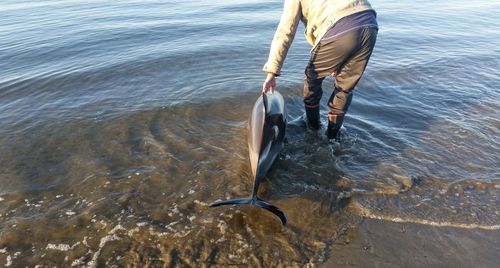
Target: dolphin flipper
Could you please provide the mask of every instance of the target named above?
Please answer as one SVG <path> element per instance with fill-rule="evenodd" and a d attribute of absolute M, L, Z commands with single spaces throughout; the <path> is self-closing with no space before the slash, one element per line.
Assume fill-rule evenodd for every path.
<path fill-rule="evenodd" d="M 215 207 L 225 205 L 243 205 L 248 204 L 248 205 L 252 204 L 267 210 L 276 215 L 280 220 L 283 225 L 286 225 L 287 221 L 285 214 L 278 208 L 275 206 L 263 200 L 256 198 L 250 197 L 246 197 L 248 198 L 237 198 L 226 200 L 217 201 L 209 205 L 209 207 Z"/>

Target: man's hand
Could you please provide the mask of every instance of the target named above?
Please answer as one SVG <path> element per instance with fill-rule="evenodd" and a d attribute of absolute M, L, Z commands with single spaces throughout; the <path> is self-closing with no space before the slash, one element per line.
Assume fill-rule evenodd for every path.
<path fill-rule="evenodd" d="M 276 83 L 275 74 L 271 73 L 268 73 L 266 78 L 263 84 L 263 88 L 262 90 L 264 94 L 267 94 L 270 90 L 273 94 L 276 86 Z"/>

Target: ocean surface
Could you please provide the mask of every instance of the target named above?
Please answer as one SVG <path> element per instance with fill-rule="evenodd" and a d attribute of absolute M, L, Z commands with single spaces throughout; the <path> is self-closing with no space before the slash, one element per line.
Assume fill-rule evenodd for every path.
<path fill-rule="evenodd" d="M 467 1 L 370 1 L 378 14 L 379 31 L 377 44 L 365 73 L 358 86 L 338 144 L 300 126 L 289 126 L 285 148 L 262 185 L 258 196 L 280 207 L 288 215 L 289 225 L 283 228 L 272 214 L 255 207 L 206 207 L 217 199 L 250 195 L 252 184 L 246 132 L 251 108 L 258 97 L 264 77 L 261 69 L 267 58 L 269 46 L 280 17 L 283 1 L 254 0 L 210 1 L 177 0 L 157 1 L 3 0 L 0 11 L 0 266 L 100 267 L 107 266 L 196 267 L 222 267 L 329 266 L 336 241 L 367 220 L 425 226 L 437 231 L 426 237 L 435 248 L 446 247 L 451 233 L 438 230 L 455 230 L 478 233 L 461 247 L 448 249 L 461 265 L 460 252 L 475 252 L 466 246 L 500 233 L 500 2 L 487 0 Z M 285 99 L 290 121 L 303 115 L 302 84 L 310 49 L 300 26 L 277 85 Z M 322 106 L 323 126 L 326 122 L 327 101 L 332 89 L 332 78 L 325 80 Z M 500 261 L 494 253 L 473 266 L 484 267 Z M 415 248 L 415 253 L 432 257 L 432 248 Z M 379 259 L 398 252 L 379 250 Z M 439 264 L 440 256 L 434 256 L 434 264 Z M 492 246 L 500 247 L 498 240 Z"/>

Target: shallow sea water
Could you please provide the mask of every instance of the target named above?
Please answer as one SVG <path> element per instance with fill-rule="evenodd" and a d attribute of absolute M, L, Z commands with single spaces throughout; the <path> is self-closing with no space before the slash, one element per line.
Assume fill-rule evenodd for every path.
<path fill-rule="evenodd" d="M 282 7 L 282 1 L 117 1 L 109 4 L 101 1 L 5 1 L 0 8 L 0 199 L 0 266 L 100 267 L 107 266 L 200 267 L 239 266 L 266 267 L 282 266 L 331 267 L 332 261 L 345 261 L 343 265 L 364 266 L 346 261 L 352 249 L 340 250 L 338 241 L 353 241 L 359 229 L 385 243 L 371 257 L 377 263 L 419 267 L 420 262 L 403 262 L 393 256 L 394 250 L 405 247 L 391 223 L 415 229 L 416 238 L 433 240 L 433 247 L 414 248 L 408 255 L 429 256 L 431 264 L 444 266 L 435 248 L 445 248 L 457 265 L 468 265 L 460 252 L 469 251 L 486 254 L 476 267 L 489 267 L 500 258 L 489 250 L 471 249 L 470 244 L 499 249 L 498 237 L 500 228 L 500 30 L 500 4 L 490 0 L 461 3 L 454 1 L 371 1 L 378 13 L 379 31 L 377 45 L 364 76 L 358 85 L 339 143 L 332 143 L 300 126 L 290 125 L 287 131 L 287 144 L 260 189 L 259 196 L 283 209 L 290 223 L 284 228 L 272 214 L 255 207 L 207 208 L 207 204 L 218 199 L 249 195 L 252 185 L 246 133 L 248 118 L 264 77 L 261 71 Z M 302 79 L 310 48 L 303 37 L 301 27 L 287 59 L 277 87 L 284 96 L 290 120 L 302 116 Z M 323 123 L 326 123 L 327 98 L 332 88 L 332 78 L 324 83 L 325 96 L 322 102 Z M 430 227 L 422 234 L 416 226 Z M 453 240 L 458 231 L 463 239 Z"/>

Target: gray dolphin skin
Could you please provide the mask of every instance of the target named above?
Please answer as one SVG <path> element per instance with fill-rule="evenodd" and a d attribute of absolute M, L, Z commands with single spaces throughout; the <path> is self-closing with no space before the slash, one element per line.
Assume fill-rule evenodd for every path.
<path fill-rule="evenodd" d="M 254 105 L 248 127 L 248 143 L 251 166 L 254 179 L 253 191 L 250 197 L 216 201 L 208 206 L 215 207 L 223 205 L 255 205 L 265 209 L 276 215 L 280 220 L 283 225 L 286 225 L 287 220 L 284 213 L 278 208 L 257 197 L 257 194 L 261 180 L 264 179 L 266 174 L 271 167 L 274 161 L 284 146 L 284 142 L 287 119 L 286 116 L 284 100 L 282 96 L 279 92 L 275 91 L 271 94 L 263 94 L 258 99 Z"/>

